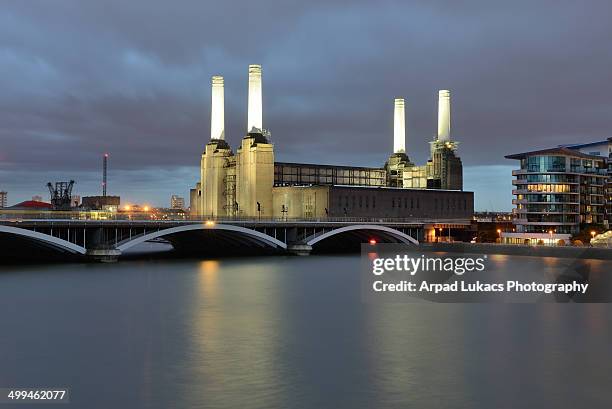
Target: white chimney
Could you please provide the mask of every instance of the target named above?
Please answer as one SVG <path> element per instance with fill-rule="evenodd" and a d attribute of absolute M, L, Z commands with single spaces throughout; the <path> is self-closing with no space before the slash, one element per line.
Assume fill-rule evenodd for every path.
<path fill-rule="evenodd" d="M 394 109 L 394 153 L 406 153 L 405 144 L 406 135 L 405 130 L 405 102 L 403 98 L 395 98 Z"/>
<path fill-rule="evenodd" d="M 437 140 L 445 142 L 450 140 L 450 90 L 439 90 L 438 111 L 438 133 Z"/>
<path fill-rule="evenodd" d="M 222 76 L 212 76 L 212 91 L 211 114 L 211 140 L 224 140 L 224 80 Z"/>
<path fill-rule="evenodd" d="M 249 78 L 248 101 L 248 117 L 247 132 L 261 133 L 263 128 L 262 123 L 262 78 L 261 65 L 249 65 Z"/>

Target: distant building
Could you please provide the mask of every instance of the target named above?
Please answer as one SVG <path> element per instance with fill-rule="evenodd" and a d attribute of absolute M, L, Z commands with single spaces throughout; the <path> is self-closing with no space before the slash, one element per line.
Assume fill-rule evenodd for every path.
<path fill-rule="evenodd" d="M 8 193 L 5 191 L 0 191 L 0 208 L 4 208 L 7 207 L 7 199 Z"/>
<path fill-rule="evenodd" d="M 170 207 L 173 209 L 184 209 L 185 207 L 185 201 L 183 197 L 176 195 L 172 195 L 171 198 L 170 203 Z"/>
<path fill-rule="evenodd" d="M 71 198 L 71 207 L 75 208 L 80 206 L 81 200 L 81 199 L 80 195 L 72 195 Z"/>
<path fill-rule="evenodd" d="M 25 201 L 12 206 L 8 209 L 15 210 L 26 210 L 30 211 L 34 210 L 41 211 L 47 211 L 53 209 L 53 205 L 49 203 L 36 201 Z"/>
<path fill-rule="evenodd" d="M 567 146 L 509 155 L 505 158 L 520 160 L 520 169 L 511 172 L 516 178 L 512 183 L 517 187 L 513 191 L 515 208 L 513 212 L 516 232 L 503 232 L 501 236 L 504 243 L 523 244 L 559 244 L 561 239 L 567 244 L 572 236 L 588 225 L 609 225 L 610 215 L 606 208 L 610 206 L 609 176 L 610 146 L 605 149 L 606 157 L 584 153 L 581 148 L 592 144 L 582 145 Z"/>
<path fill-rule="evenodd" d="M 43 201 L 43 197 L 39 195 L 36 195 L 32 196 L 32 201 L 38 202 L 42 202 Z"/>
<path fill-rule="evenodd" d="M 120 196 L 86 196 L 82 198 L 82 208 L 89 210 L 101 210 L 115 212 L 117 211 L 120 205 Z"/>

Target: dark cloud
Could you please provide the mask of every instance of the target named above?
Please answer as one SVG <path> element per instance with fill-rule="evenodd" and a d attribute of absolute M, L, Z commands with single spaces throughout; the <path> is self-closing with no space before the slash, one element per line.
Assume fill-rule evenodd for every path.
<path fill-rule="evenodd" d="M 441 88 L 452 89 L 453 135 L 461 142 L 460 151 L 474 190 L 484 186 L 476 176 L 487 165 L 507 184 L 510 177 L 497 168 L 507 153 L 558 144 L 602 139 L 609 135 L 610 100 L 609 69 L 612 64 L 611 2 L 517 1 L 512 2 L 400 1 L 225 1 L 33 1 L 4 3 L 0 21 L 0 186 L 24 198 L 55 175 L 72 175 L 89 194 L 99 188 L 95 178 L 102 152 L 111 152 L 117 187 L 125 185 L 162 205 L 171 191 L 186 192 L 197 176 L 196 165 L 209 132 L 209 76 L 220 73 L 226 77 L 226 135 L 235 147 L 246 128 L 246 75 L 248 63 L 262 63 L 264 71 L 264 124 L 272 130 L 278 160 L 381 165 L 392 148 L 392 98 L 403 95 L 407 101 L 408 148 L 413 159 L 420 163 L 426 161 L 428 144 L 436 129 L 436 93 Z M 481 207 L 511 207 L 505 202 L 481 203 Z"/>

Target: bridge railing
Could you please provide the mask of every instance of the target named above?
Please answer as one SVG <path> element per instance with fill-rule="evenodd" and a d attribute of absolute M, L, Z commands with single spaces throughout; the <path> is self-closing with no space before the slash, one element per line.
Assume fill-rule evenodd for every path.
<path fill-rule="evenodd" d="M 232 217 L 194 216 L 187 214 L 169 214 L 154 212 L 123 212 L 79 211 L 32 211 L 10 210 L 0 210 L 0 223 L 7 223 L 25 221 L 101 221 L 166 222 L 186 222 L 219 223 L 223 222 L 236 223 L 262 224 L 279 223 L 375 223 L 390 224 L 394 223 L 409 224 L 451 224 L 464 225 L 469 224 L 470 220 L 465 218 L 459 219 L 447 219 L 431 217 L 386 218 L 358 217 L 326 217 L 304 218 L 276 217 L 248 217 L 236 216 Z"/>

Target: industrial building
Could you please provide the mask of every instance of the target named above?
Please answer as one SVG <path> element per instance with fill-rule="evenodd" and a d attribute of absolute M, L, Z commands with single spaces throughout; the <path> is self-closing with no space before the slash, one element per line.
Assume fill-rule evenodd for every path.
<path fill-rule="evenodd" d="M 8 193 L 5 191 L 0 191 L 0 208 L 4 208 L 7 207 L 8 203 Z"/>
<path fill-rule="evenodd" d="M 120 205 L 120 196 L 115 196 L 107 195 L 107 190 L 108 186 L 107 181 L 107 174 L 109 154 L 105 152 L 102 156 L 102 196 L 86 196 L 82 198 L 81 208 L 88 210 L 100 210 L 108 212 L 117 212 Z"/>
<path fill-rule="evenodd" d="M 117 212 L 120 205 L 120 196 L 110 196 L 86 196 L 82 198 L 81 207 L 86 210 L 101 210 L 111 212 Z"/>
<path fill-rule="evenodd" d="M 609 227 L 611 220 L 610 205 L 612 193 L 610 189 L 611 178 L 612 137 L 604 141 L 590 144 L 574 145 L 565 145 L 554 148 L 509 155 L 505 158 L 520 160 L 520 169 L 511 172 L 515 177 L 513 195 L 515 232 L 501 232 L 502 242 L 510 244 L 569 244 L 571 237 L 588 225 Z"/>
<path fill-rule="evenodd" d="M 262 108 L 262 70 L 260 65 L 250 65 L 248 72 L 248 101 L 247 132 L 235 153 L 225 140 L 224 109 L 224 79 L 220 76 L 212 76 L 211 137 L 201 157 L 200 180 L 190 192 L 190 208 L 193 215 L 208 217 L 318 218 L 327 217 L 471 219 L 473 212 L 473 192 L 463 192 L 462 163 L 457 154 L 457 143 L 450 138 L 450 91 L 439 90 L 438 111 L 438 133 L 430 143 L 431 157 L 424 166 L 416 166 L 408 157 L 405 144 L 405 100 L 397 97 L 394 103 L 394 151 L 381 168 L 276 162 L 269 132 L 263 127 Z"/>

